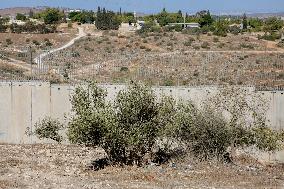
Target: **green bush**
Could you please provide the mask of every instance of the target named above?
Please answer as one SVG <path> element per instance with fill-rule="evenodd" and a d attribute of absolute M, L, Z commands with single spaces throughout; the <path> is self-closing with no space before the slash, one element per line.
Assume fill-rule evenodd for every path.
<path fill-rule="evenodd" d="M 54 44 L 49 41 L 48 41 L 44 44 L 47 46 L 54 46 L 52 45 Z"/>
<path fill-rule="evenodd" d="M 37 46 L 41 45 L 40 44 L 37 40 L 33 40 L 33 44 Z"/>
<path fill-rule="evenodd" d="M 121 67 L 120 72 L 128 72 L 129 70 L 129 68 L 127 67 Z"/>
<path fill-rule="evenodd" d="M 275 32 L 273 32 L 269 33 L 267 35 L 267 33 L 262 36 L 258 36 L 258 39 L 262 39 L 272 41 L 274 41 L 281 38 L 281 35 L 280 34 Z"/>
<path fill-rule="evenodd" d="M 219 42 L 219 38 L 218 37 L 214 37 L 213 40 L 214 44 L 215 43 Z"/>
<path fill-rule="evenodd" d="M 207 49 L 211 48 L 210 47 L 208 42 L 204 42 L 201 44 L 201 48 Z"/>
<path fill-rule="evenodd" d="M 189 28 L 184 30 L 183 29 L 182 33 L 192 35 L 200 35 L 202 32 L 200 28 Z"/>
<path fill-rule="evenodd" d="M 151 33 L 152 32 L 158 33 L 162 31 L 161 27 L 159 26 L 152 26 L 150 29 Z"/>
<path fill-rule="evenodd" d="M 73 107 L 74 116 L 69 124 L 68 135 L 71 142 L 95 146 L 101 146 L 107 154 L 109 159 L 112 163 L 129 164 L 142 164 L 143 156 L 150 151 L 155 142 L 158 132 L 157 123 L 158 107 L 152 91 L 146 87 L 138 84 L 130 85 L 128 89 L 119 93 L 113 105 L 106 104 L 105 97 L 106 93 L 92 82 L 87 89 L 80 87 L 77 88 L 71 102 Z"/>
<path fill-rule="evenodd" d="M 201 108 L 197 108 L 190 104 L 179 105 L 179 113 L 177 113 L 174 123 L 176 124 L 170 132 L 175 133 L 175 138 L 185 143 L 189 150 L 202 159 L 208 159 L 216 157 L 222 160 L 227 153 L 229 148 L 232 150 L 243 147 L 251 146 L 255 146 L 264 151 L 274 151 L 281 148 L 281 142 L 283 141 L 282 134 L 269 128 L 266 121 L 265 114 L 267 110 L 267 102 L 258 95 L 254 93 L 250 93 L 243 89 L 235 87 L 229 87 L 222 90 L 215 95 L 204 102 Z M 250 98 L 246 97 L 250 94 Z"/>
<path fill-rule="evenodd" d="M 68 26 L 66 27 L 71 28 L 73 27 L 73 23 L 72 22 L 68 22 Z"/>
<path fill-rule="evenodd" d="M 226 37 L 227 36 L 227 32 L 224 30 L 215 30 L 213 33 L 214 35 L 222 37 Z"/>
<path fill-rule="evenodd" d="M 39 138 L 40 139 L 50 139 L 60 143 L 61 141 L 62 143 L 63 138 L 59 133 L 59 131 L 63 129 L 64 127 L 58 120 L 50 118 L 51 117 L 47 117 L 42 120 L 36 123 L 35 126 L 35 130 L 33 134 Z"/>
<path fill-rule="evenodd" d="M 182 25 L 176 25 L 174 28 L 175 31 L 177 32 L 181 32 L 183 29 Z"/>
<path fill-rule="evenodd" d="M 143 39 L 142 43 L 143 42 L 144 43 L 148 43 L 147 39 Z"/>
<path fill-rule="evenodd" d="M 245 43 L 241 43 L 240 46 L 242 48 L 250 49 L 254 49 L 254 45 L 252 44 Z"/>
<path fill-rule="evenodd" d="M 202 103 L 198 108 L 190 102 L 177 102 L 170 97 L 163 97 L 158 101 L 152 90 L 144 85 L 134 84 L 129 85 L 127 89 L 120 91 L 113 103 L 107 102 L 105 98 L 107 93 L 98 87 L 95 83 L 91 83 L 86 86 L 81 86 L 77 87 L 71 100 L 73 115 L 68 125 L 68 137 L 71 142 L 95 147 L 98 146 L 103 148 L 112 164 L 143 165 L 146 157 L 150 154 L 150 160 L 154 161 L 158 157 L 169 153 L 174 143 L 183 148 L 186 152 L 190 152 L 202 159 L 208 159 L 216 157 L 221 160 L 229 153 L 235 150 L 233 149 L 250 146 L 255 146 L 264 151 L 274 151 L 280 148 L 282 139 L 282 134 L 268 128 L 266 124 L 265 114 L 267 109 L 266 102 L 254 93 L 249 93 L 242 89 L 234 87 L 229 88 L 225 88 Z M 250 98 L 246 97 L 250 94 Z"/>
<path fill-rule="evenodd" d="M 164 81 L 163 85 L 166 86 L 174 86 L 174 84 L 175 84 L 173 79 L 170 77 L 171 78 L 166 78 Z"/>
<path fill-rule="evenodd" d="M 235 26 L 231 26 L 233 27 L 229 27 L 229 32 L 235 35 L 237 35 L 242 32 L 240 28 L 241 27 Z"/>
<path fill-rule="evenodd" d="M 223 48 L 225 45 L 225 43 L 220 43 L 216 46 L 219 48 Z"/>
<path fill-rule="evenodd" d="M 189 47 L 190 45 L 191 47 L 192 43 L 191 41 L 187 41 L 183 43 L 185 47 L 186 46 Z"/>
<path fill-rule="evenodd" d="M 9 38 L 7 38 L 6 41 L 7 45 L 9 45 L 13 44 L 13 41 Z"/>
<path fill-rule="evenodd" d="M 201 29 L 201 33 L 203 34 L 207 34 L 210 30 L 210 27 L 208 26 L 203 26 Z"/>

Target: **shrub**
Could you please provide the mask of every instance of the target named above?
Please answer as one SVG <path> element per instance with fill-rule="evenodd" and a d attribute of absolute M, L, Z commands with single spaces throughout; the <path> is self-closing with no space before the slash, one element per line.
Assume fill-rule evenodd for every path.
<path fill-rule="evenodd" d="M 207 34 L 210 30 L 209 26 L 203 26 L 201 29 L 201 33 L 206 34 Z"/>
<path fill-rule="evenodd" d="M 108 35 L 115 37 L 113 36 L 118 36 L 118 33 L 114 31 L 112 31 L 108 33 L 110 34 Z"/>
<path fill-rule="evenodd" d="M 107 106 L 104 100 L 105 96 L 105 91 L 104 91 L 93 84 L 90 84 L 87 89 L 81 86 L 76 88 L 74 96 L 71 99 L 72 107 L 72 111 L 76 114 L 72 118 L 68 125 L 68 137 L 71 142 L 75 143 L 84 144 L 88 146 L 94 146 L 98 145 L 102 142 L 102 138 L 104 135 L 104 124 L 108 123 L 103 115 L 107 116 L 110 114 L 102 114 L 107 110 Z"/>
<path fill-rule="evenodd" d="M 254 93 L 247 92 L 243 89 L 232 87 L 221 90 L 215 95 L 203 102 L 199 108 L 198 108 L 190 102 L 177 102 L 170 97 L 163 97 L 158 101 L 152 90 L 144 85 L 136 84 L 131 84 L 126 90 L 120 91 L 113 103 L 106 101 L 106 92 L 97 87 L 95 83 L 91 83 L 87 86 L 80 86 L 75 89 L 75 93 L 71 99 L 73 115 L 68 125 L 68 137 L 71 142 L 95 147 L 96 146 L 102 147 L 105 151 L 111 164 L 115 164 L 142 165 L 149 154 L 151 160 L 167 157 L 174 143 L 186 150 L 186 152 L 191 152 L 202 159 L 209 159 L 215 157 L 222 159 L 237 148 L 249 146 L 255 146 L 262 150 L 269 151 L 273 151 L 279 149 L 282 139 L 281 133 L 276 132 L 266 126 L 265 114 L 267 109 L 266 102 Z M 158 146 L 158 150 L 153 150 Z M 246 98 L 249 94 L 250 98 Z"/>
<path fill-rule="evenodd" d="M 253 44 L 241 43 L 240 46 L 242 48 L 250 49 L 254 49 L 254 48 Z"/>
<path fill-rule="evenodd" d="M 68 26 L 66 27 L 71 28 L 73 27 L 73 26 L 72 22 L 68 22 Z"/>
<path fill-rule="evenodd" d="M 267 33 L 262 36 L 258 36 L 259 39 L 269 40 L 270 41 L 274 41 L 281 38 L 281 35 L 275 32 L 274 32 L 267 34 Z"/>
<path fill-rule="evenodd" d="M 72 51 L 71 54 L 72 57 L 77 58 L 75 57 L 80 57 L 80 53 L 76 51 Z"/>
<path fill-rule="evenodd" d="M 279 41 L 281 42 L 277 43 L 277 46 L 281 48 L 284 48 L 284 41 Z"/>
<path fill-rule="evenodd" d="M 129 71 L 128 67 L 121 67 L 120 72 L 128 72 Z"/>
<path fill-rule="evenodd" d="M 279 79 L 280 79 L 284 80 L 284 73 L 279 73 L 277 77 Z"/>
<path fill-rule="evenodd" d="M 49 41 L 48 41 L 44 44 L 47 46 L 53 46 L 53 44 Z"/>
<path fill-rule="evenodd" d="M 223 48 L 225 45 L 225 43 L 220 43 L 216 46 L 218 46 L 218 48 Z"/>
<path fill-rule="evenodd" d="M 200 35 L 202 32 L 200 28 L 188 28 L 182 31 L 184 34 L 195 35 Z"/>
<path fill-rule="evenodd" d="M 7 45 L 9 45 L 13 44 L 13 41 L 9 38 L 7 38 L 6 41 Z"/>
<path fill-rule="evenodd" d="M 213 40 L 214 44 L 215 43 L 219 42 L 219 38 L 218 37 L 214 37 Z"/>
<path fill-rule="evenodd" d="M 226 37 L 227 36 L 227 32 L 223 30 L 216 30 L 212 33 L 217 36 Z"/>
<path fill-rule="evenodd" d="M 172 42 L 168 42 L 167 45 L 168 46 L 173 46 L 173 43 Z"/>
<path fill-rule="evenodd" d="M 174 86 L 174 82 L 172 78 L 168 78 L 164 80 L 164 84 L 162 85 L 167 86 Z"/>
<path fill-rule="evenodd" d="M 229 32 L 235 35 L 237 35 L 242 32 L 240 28 L 241 27 L 235 26 L 231 26 L 233 27 L 229 27 Z"/>
<path fill-rule="evenodd" d="M 41 45 L 40 44 L 37 40 L 33 40 L 33 44 L 37 46 Z"/>
<path fill-rule="evenodd" d="M 64 127 L 58 120 L 50 118 L 51 117 L 47 117 L 42 120 L 36 123 L 35 126 L 35 130 L 32 134 L 36 135 L 39 139 L 50 139 L 60 143 L 61 141 L 62 143 L 63 138 L 59 133 L 59 131 L 63 129 Z"/>
<path fill-rule="evenodd" d="M 192 104 L 187 104 L 183 105 L 179 105 L 179 112 L 177 113 L 175 122 L 178 124 L 175 127 L 174 132 L 177 138 L 181 141 L 187 146 L 188 150 L 198 157 L 202 159 L 209 159 L 215 157 L 222 158 L 231 143 L 231 134 L 227 123 L 223 117 L 215 112 L 210 110 L 205 109 L 199 110 Z"/>
<path fill-rule="evenodd" d="M 92 146 L 101 146 L 107 154 L 109 159 L 112 163 L 127 164 L 141 164 L 144 155 L 150 151 L 155 142 L 158 132 L 157 123 L 158 107 L 155 101 L 155 97 L 150 89 L 144 86 L 136 84 L 128 86 L 128 90 L 120 91 L 115 101 L 113 106 L 106 103 L 105 98 L 106 94 L 105 91 L 99 88 L 92 82 L 87 89 L 82 87 L 76 88 L 75 93 L 71 100 L 72 104 L 72 109 L 75 115 L 69 124 L 68 135 L 71 142 L 76 143 L 84 144 Z"/>
<path fill-rule="evenodd" d="M 260 140 L 257 139 L 261 136 L 255 131 L 261 129 L 259 128 L 264 128 L 271 131 L 271 135 L 267 135 L 268 138 L 277 133 L 268 128 L 266 117 L 266 113 L 268 108 L 268 104 L 266 100 L 259 95 L 253 92 L 248 91 L 248 89 L 241 88 L 235 87 L 227 87 L 222 90 L 215 96 L 211 98 L 206 101 L 207 105 L 203 107 L 208 110 L 212 109 L 216 112 L 222 113 L 227 112 L 226 120 L 227 124 L 232 132 L 232 136 L 230 140 L 234 146 L 247 146 L 254 145 L 258 146 L 262 150 L 268 149 L 272 150 L 272 148 L 268 148 L 269 144 L 267 143 L 268 146 L 262 145 Z M 276 150 L 280 145 L 275 145 L 273 150 Z M 250 96 L 250 98 L 246 97 Z"/>
<path fill-rule="evenodd" d="M 162 30 L 160 26 L 152 26 L 150 30 L 151 31 L 157 33 L 161 32 Z"/>
<path fill-rule="evenodd" d="M 181 32 L 183 29 L 182 25 L 176 25 L 175 27 L 174 25 L 174 30 L 177 32 Z"/>
<path fill-rule="evenodd" d="M 192 41 L 189 40 L 183 43 L 185 47 L 186 46 L 191 46 L 192 45 Z"/>
<path fill-rule="evenodd" d="M 207 49 L 211 48 L 210 47 L 208 42 L 204 42 L 201 44 L 201 48 Z"/>
<path fill-rule="evenodd" d="M 192 47 L 196 50 L 199 50 L 200 48 L 200 47 L 196 45 Z"/>
<path fill-rule="evenodd" d="M 245 89 L 234 87 L 229 87 L 220 91 L 214 96 L 205 101 L 202 106 L 198 109 L 192 105 L 188 104 L 179 107 L 180 113 L 176 115 L 176 119 L 174 122 L 177 124 L 172 132 L 175 133 L 175 137 L 184 143 L 185 143 L 189 150 L 202 159 L 208 159 L 214 157 L 222 159 L 228 152 L 230 147 L 232 152 L 238 147 L 255 146 L 264 151 L 274 151 L 280 148 L 282 139 L 281 134 L 269 128 L 266 124 L 265 114 L 267 109 L 267 105 L 266 101 L 254 93 L 247 92 Z M 250 98 L 246 98 L 249 94 Z"/>

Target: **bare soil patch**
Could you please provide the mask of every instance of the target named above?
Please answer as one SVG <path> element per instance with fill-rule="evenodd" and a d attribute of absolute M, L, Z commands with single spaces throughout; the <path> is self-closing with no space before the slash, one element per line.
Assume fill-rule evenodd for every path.
<path fill-rule="evenodd" d="M 19 188 L 23 189 L 27 188 L 56 189 L 99 188 L 139 188 L 143 189 L 150 188 L 160 189 L 181 188 L 251 188 L 284 188 L 284 167 L 280 165 L 267 166 L 259 165 L 252 165 L 244 163 L 228 164 L 224 164 L 213 162 L 204 162 L 202 163 L 189 159 L 182 161 L 173 161 L 161 166 L 150 165 L 143 167 L 108 167 L 102 170 L 97 171 L 89 170 L 88 166 L 92 160 L 99 158 L 104 157 L 104 152 L 99 149 L 93 149 L 70 145 L 10 145 L 2 144 L 0 147 L 0 188 L 6 189 L 15 188 Z"/>

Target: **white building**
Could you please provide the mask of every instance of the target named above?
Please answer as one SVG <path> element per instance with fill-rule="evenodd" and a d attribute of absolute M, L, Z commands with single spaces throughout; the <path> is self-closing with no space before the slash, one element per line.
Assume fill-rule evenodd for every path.
<path fill-rule="evenodd" d="M 30 21 L 36 24 L 44 24 L 44 22 L 37 19 L 30 18 L 29 21 Z"/>
<path fill-rule="evenodd" d="M 195 23 L 193 22 L 191 23 L 171 23 L 167 24 L 170 26 L 174 26 L 181 25 L 182 27 L 187 29 L 192 28 L 200 28 L 200 24 L 199 23 Z"/>
<path fill-rule="evenodd" d="M 72 9 L 68 11 L 68 13 L 77 12 L 82 12 L 82 10 L 78 9 Z"/>
<path fill-rule="evenodd" d="M 25 25 L 26 22 L 22 21 L 23 20 L 10 19 L 8 24 L 10 25 L 13 24 L 21 25 Z"/>

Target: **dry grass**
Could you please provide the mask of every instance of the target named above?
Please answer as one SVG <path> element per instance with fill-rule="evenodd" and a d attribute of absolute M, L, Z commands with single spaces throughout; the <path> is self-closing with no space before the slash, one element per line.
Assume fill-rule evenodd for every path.
<path fill-rule="evenodd" d="M 25 73 L 25 70 L 17 67 L 8 63 L 6 60 L 0 60 L 0 80 L 4 80 L 17 79 L 22 79 L 24 80 L 26 76 L 25 77 L 24 71 Z"/>
<path fill-rule="evenodd" d="M 0 47 L 1 51 L 4 51 L 7 56 L 13 58 L 28 61 L 28 57 L 20 57 L 21 52 L 27 50 L 29 46 L 31 46 L 35 49 L 37 53 L 43 49 L 49 48 L 51 47 L 46 46 L 46 41 L 44 41 L 48 39 L 52 44 L 52 48 L 60 47 L 62 46 L 71 40 L 77 33 L 76 25 L 75 24 L 73 28 L 69 28 L 68 29 L 67 24 L 61 24 L 58 28 L 59 33 L 41 34 L 29 34 L 21 33 L 23 34 L 9 33 L 0 33 Z M 7 43 L 7 38 L 8 40 L 10 39 L 12 43 L 10 44 Z M 37 46 L 35 42 L 39 44 Z M 29 55 L 28 53 L 27 56 Z"/>
<path fill-rule="evenodd" d="M 171 85 L 203 85 L 228 84 L 266 86 L 273 87 L 284 86 L 284 79 L 281 77 L 284 71 L 283 66 L 283 54 L 266 54 L 264 50 L 278 50 L 271 48 L 266 48 L 266 43 L 251 36 L 249 34 L 216 38 L 216 36 L 200 35 L 200 36 L 177 33 L 152 33 L 144 35 L 138 35 L 134 33 L 123 35 L 116 32 L 113 31 L 109 32 L 104 32 L 102 37 L 92 36 L 87 37 L 76 42 L 75 45 L 64 51 L 69 55 L 61 57 L 55 54 L 55 60 L 47 62 L 52 66 L 58 67 L 69 67 L 66 65 L 71 63 L 72 72 L 72 77 L 79 79 L 87 79 L 94 78 L 99 82 L 108 82 L 112 83 L 129 81 L 130 79 L 141 80 L 150 84 Z M 213 53 L 209 54 L 203 50 L 223 51 L 220 53 Z M 237 50 L 244 53 L 233 53 L 232 50 Z M 183 43 L 189 40 L 192 41 L 190 45 Z M 129 68 L 127 71 L 121 71 L 123 67 Z M 194 51 L 187 54 L 186 51 Z M 69 56 L 72 54 L 76 54 L 76 56 Z M 181 52 L 175 55 L 174 52 Z M 222 48 L 219 44 L 223 44 Z"/>
<path fill-rule="evenodd" d="M 49 68 L 68 73 L 68 77 L 76 79 L 76 81 L 84 79 L 95 79 L 99 82 L 118 83 L 122 83 L 132 80 L 140 80 L 153 85 L 212 85 L 219 84 L 248 85 L 254 85 L 258 87 L 284 87 L 284 57 L 282 52 L 272 54 L 264 53 L 266 50 L 279 51 L 275 44 L 256 39 L 252 34 L 234 35 L 230 35 L 227 37 L 218 37 L 211 35 L 191 35 L 171 32 L 165 33 L 151 33 L 142 35 L 138 35 L 134 33 L 122 34 L 116 31 L 104 32 L 100 38 L 101 32 L 95 30 L 93 25 L 82 25 L 90 35 L 77 41 L 74 45 L 69 48 L 64 50 L 63 57 L 61 52 L 54 53 L 50 59 L 46 56 L 45 65 L 49 65 Z M 69 40 L 74 35 L 75 29 L 67 28 L 67 25 L 61 25 L 63 32 L 71 34 L 48 34 L 50 41 L 59 46 Z M 5 52 L 10 56 L 27 61 L 29 60 L 29 56 L 23 57 L 19 57 L 20 52 L 12 51 L 6 48 Z M 15 38 L 16 43 L 9 46 L 16 46 L 21 45 L 20 41 L 29 36 L 24 34 L 13 34 Z M 43 41 L 46 35 L 36 35 L 38 41 Z M 210 54 L 201 51 L 221 51 L 223 52 Z M 243 53 L 234 53 L 229 51 L 241 51 Z M 175 52 L 179 52 L 178 54 L 174 55 Z"/>
<path fill-rule="evenodd" d="M 251 163 L 238 163 L 238 165 L 228 164 L 224 164 L 216 162 L 199 162 L 191 158 L 187 158 L 183 161 L 173 161 L 167 164 L 160 166 L 149 165 L 144 167 L 108 167 L 99 171 L 88 170 L 87 165 L 94 159 L 104 157 L 104 152 L 98 149 L 94 150 L 77 146 L 53 145 L 6 145 L 2 144 L 0 148 L 1 159 L 0 164 L 0 188 L 43 188 L 41 189 L 50 188 L 72 189 L 83 188 L 142 188 L 166 189 L 175 188 L 228 188 L 279 188 L 284 187 L 284 182 L 283 167 L 279 166 L 265 166 L 257 165 L 249 166 Z"/>

